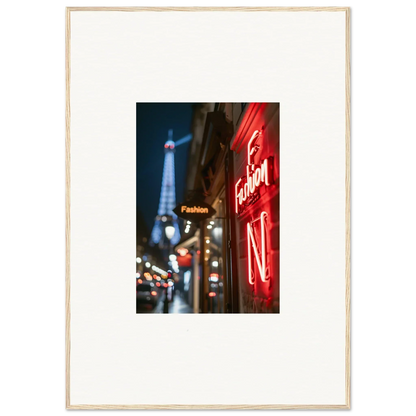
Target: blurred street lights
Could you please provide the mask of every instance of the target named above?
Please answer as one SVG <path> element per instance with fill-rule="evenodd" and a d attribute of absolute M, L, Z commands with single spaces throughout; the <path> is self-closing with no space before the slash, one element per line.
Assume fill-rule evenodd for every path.
<path fill-rule="evenodd" d="M 173 237 L 175 233 L 175 229 L 173 225 L 167 225 L 165 228 L 165 233 L 166 237 L 168 240 L 168 258 L 171 252 L 171 240 Z M 169 285 L 166 285 L 163 313 L 169 313 L 169 304 L 168 293 Z M 172 276 L 172 272 L 168 269 L 168 275 Z"/>

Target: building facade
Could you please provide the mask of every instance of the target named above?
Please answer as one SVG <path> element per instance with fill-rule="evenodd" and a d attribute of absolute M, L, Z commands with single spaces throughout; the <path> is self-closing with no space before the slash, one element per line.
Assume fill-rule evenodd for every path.
<path fill-rule="evenodd" d="M 212 217 L 199 223 L 185 222 L 182 238 L 175 248 L 179 255 L 192 256 L 186 271 L 188 296 L 196 313 L 280 313 L 280 237 L 279 108 L 279 103 L 221 103 L 217 104 L 205 104 L 195 110 L 193 137 L 188 165 L 187 189 L 188 199 L 210 204 L 217 212 Z"/>

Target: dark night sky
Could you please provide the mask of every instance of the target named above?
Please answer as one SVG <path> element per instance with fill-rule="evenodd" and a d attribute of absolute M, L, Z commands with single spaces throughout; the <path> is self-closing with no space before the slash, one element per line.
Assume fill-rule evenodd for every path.
<path fill-rule="evenodd" d="M 173 141 L 177 141 L 191 132 L 192 110 L 193 103 L 136 103 L 136 166 L 136 201 L 137 209 L 141 211 L 148 227 L 151 232 L 158 207 L 161 187 L 164 156 L 164 145 L 168 138 L 168 130 L 173 128 Z M 187 165 L 187 158 L 189 146 L 189 142 L 178 147 L 175 153 L 175 171 L 176 195 L 177 203 L 182 202 Z"/>

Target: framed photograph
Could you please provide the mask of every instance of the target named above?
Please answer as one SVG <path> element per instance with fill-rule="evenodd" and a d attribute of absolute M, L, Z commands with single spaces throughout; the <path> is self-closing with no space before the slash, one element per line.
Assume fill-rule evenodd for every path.
<path fill-rule="evenodd" d="M 350 409 L 350 13 L 348 8 L 73 8 L 66 10 L 66 408 L 77 409 Z"/>

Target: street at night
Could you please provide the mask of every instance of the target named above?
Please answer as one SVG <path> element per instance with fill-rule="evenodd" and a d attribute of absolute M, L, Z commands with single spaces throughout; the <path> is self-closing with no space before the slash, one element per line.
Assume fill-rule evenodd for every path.
<path fill-rule="evenodd" d="M 177 294 L 179 295 L 175 295 L 173 301 L 169 303 L 169 313 L 192 313 L 192 309 L 181 296 L 181 295 Z M 152 306 L 145 304 L 136 304 L 136 313 L 163 313 L 164 303 L 164 295 L 162 295 L 154 308 Z"/>
<path fill-rule="evenodd" d="M 137 103 L 136 112 L 137 121 L 136 236 L 136 313 L 280 313 L 280 295 L 279 260 L 280 256 L 279 127 L 280 107 L 278 103 Z"/>

